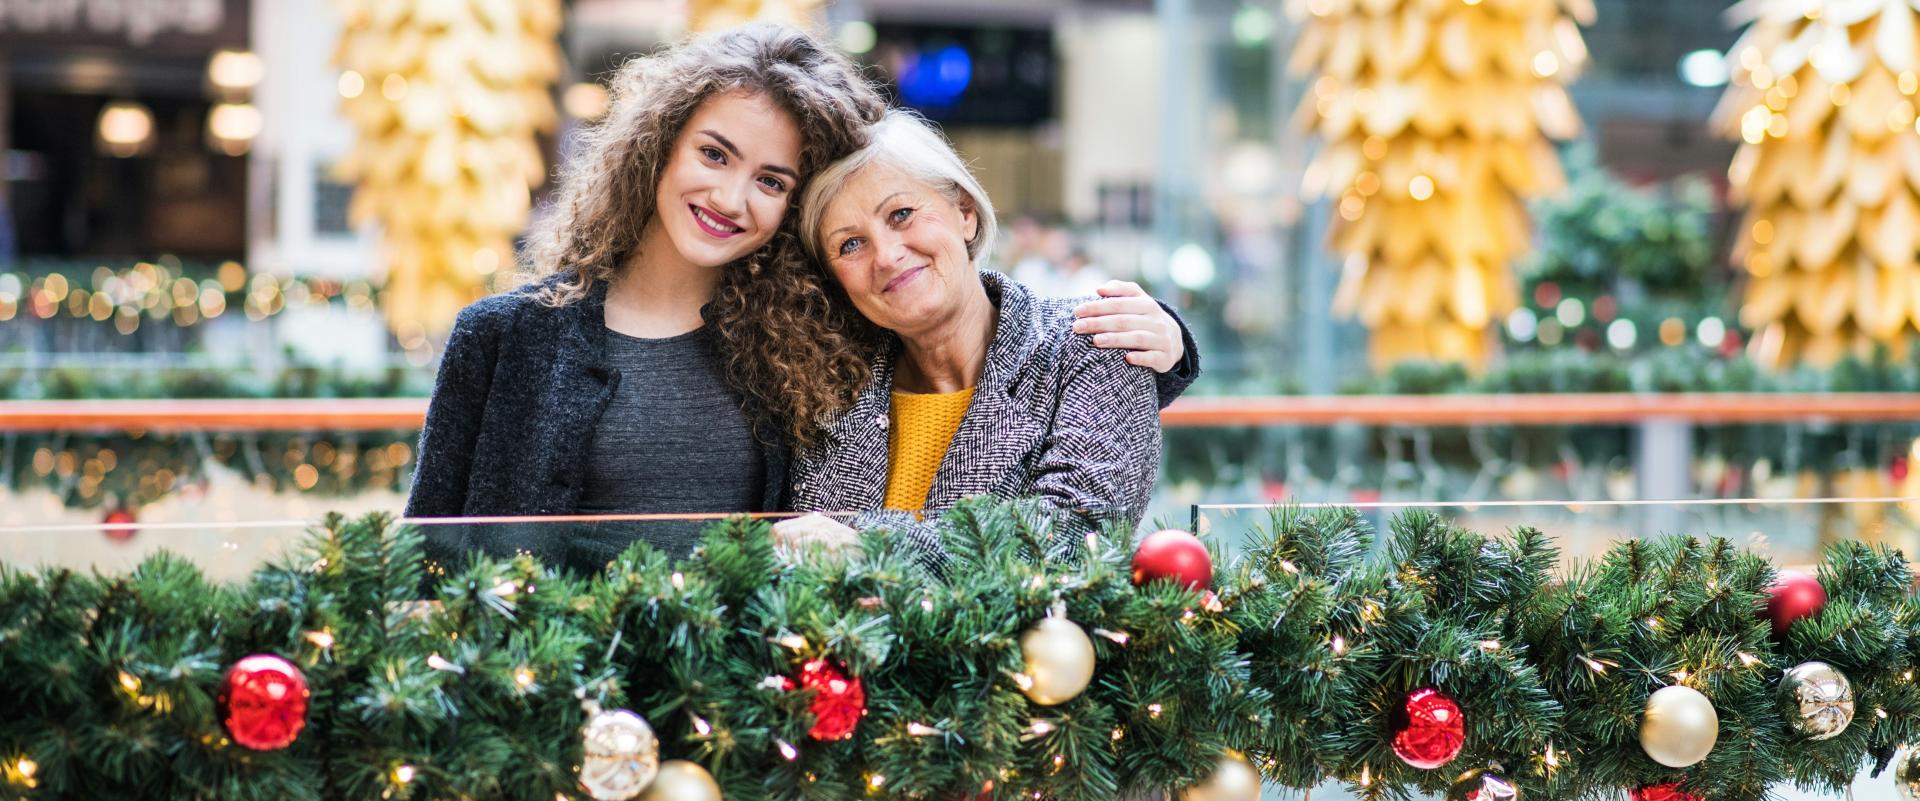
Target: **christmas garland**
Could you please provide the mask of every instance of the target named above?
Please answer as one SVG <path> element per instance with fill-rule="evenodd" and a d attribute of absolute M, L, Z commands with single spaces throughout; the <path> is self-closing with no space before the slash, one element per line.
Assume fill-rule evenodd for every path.
<path fill-rule="evenodd" d="M 125 577 L 0 567 L 0 788 L 12 798 L 626 799 L 740 801 L 963 799 L 1089 801 L 1152 788 L 1178 788 L 1187 801 L 1253 801 L 1262 780 L 1295 788 L 1342 780 L 1368 800 L 1446 790 L 1453 799 L 1600 799 L 1625 788 L 1641 799 L 1761 800 L 1774 784 L 1833 790 L 1916 734 L 1920 704 L 1911 673 L 1920 656 L 1920 611 L 1901 555 L 1853 542 L 1832 547 L 1815 577 L 1786 573 L 1720 539 L 1679 536 L 1628 542 L 1557 581 L 1555 546 L 1534 529 L 1489 539 L 1421 511 L 1395 518 L 1382 544 L 1354 510 L 1277 510 L 1229 562 L 1185 532 L 1160 532 L 1140 542 L 1114 529 L 1062 548 L 1050 518 L 1021 503 L 967 502 L 946 517 L 947 573 L 928 575 L 899 539 L 869 531 L 852 554 L 777 553 L 765 524 L 736 520 L 710 527 L 692 558 L 677 562 L 639 544 L 590 579 L 557 574 L 528 559 L 484 560 L 434 576 L 440 606 L 411 605 L 422 576 L 419 535 L 383 516 L 324 520 L 305 549 L 236 586 L 213 586 L 181 558 L 157 555 Z"/>

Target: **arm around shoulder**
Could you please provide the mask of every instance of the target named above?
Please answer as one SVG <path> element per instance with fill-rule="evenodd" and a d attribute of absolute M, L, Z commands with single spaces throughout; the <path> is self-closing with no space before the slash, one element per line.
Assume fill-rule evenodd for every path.
<path fill-rule="evenodd" d="M 1144 515 L 1157 477 L 1161 446 L 1159 406 L 1155 374 L 1129 364 L 1121 352 L 1094 348 L 1078 335 L 1063 348 L 1052 418 L 1032 484 L 1034 493 L 1061 510 L 1075 512 L 1094 522 L 1122 520 L 1135 526 Z"/>

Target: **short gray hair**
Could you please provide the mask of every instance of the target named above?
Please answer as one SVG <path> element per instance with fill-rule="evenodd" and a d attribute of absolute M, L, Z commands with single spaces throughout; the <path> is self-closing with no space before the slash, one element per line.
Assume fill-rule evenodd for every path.
<path fill-rule="evenodd" d="M 801 201 L 799 233 L 807 252 L 823 264 L 827 262 L 818 230 L 828 201 L 840 192 L 854 175 L 869 166 L 882 166 L 899 171 L 934 188 L 951 203 L 972 209 L 979 223 L 975 236 L 967 242 L 967 253 L 975 266 L 984 263 L 990 255 L 997 231 L 995 215 L 987 193 L 952 146 L 929 122 L 909 110 L 891 109 L 870 130 L 867 145 L 826 167 L 810 181 Z"/>

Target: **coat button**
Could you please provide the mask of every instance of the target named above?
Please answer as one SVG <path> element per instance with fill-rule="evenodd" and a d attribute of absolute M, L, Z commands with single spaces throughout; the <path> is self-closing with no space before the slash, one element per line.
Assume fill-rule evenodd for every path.
<path fill-rule="evenodd" d="M 883 431 L 888 429 L 890 423 L 888 415 L 882 414 L 875 417 L 875 424 Z"/>

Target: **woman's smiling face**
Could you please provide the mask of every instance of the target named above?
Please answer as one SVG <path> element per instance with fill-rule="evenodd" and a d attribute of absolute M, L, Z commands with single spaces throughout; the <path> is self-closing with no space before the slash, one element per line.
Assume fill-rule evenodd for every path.
<path fill-rule="evenodd" d="M 923 181 L 886 166 L 872 165 L 855 172 L 828 202 L 821 219 L 819 240 L 831 271 L 858 310 L 877 326 L 903 334 L 933 327 L 962 307 L 967 290 L 978 292 L 980 281 L 966 245 L 978 232 L 977 214 Z"/>
<path fill-rule="evenodd" d="M 657 187 L 656 222 L 679 255 L 694 265 L 717 268 L 738 260 L 766 244 L 780 227 L 799 176 L 801 136 L 790 114 L 759 93 L 736 92 L 712 96 L 693 113 L 678 135 Z"/>

